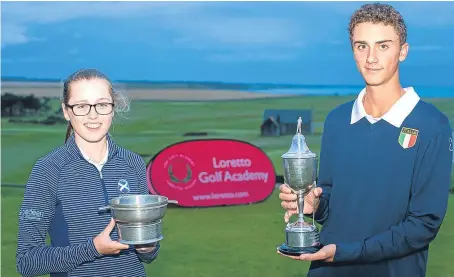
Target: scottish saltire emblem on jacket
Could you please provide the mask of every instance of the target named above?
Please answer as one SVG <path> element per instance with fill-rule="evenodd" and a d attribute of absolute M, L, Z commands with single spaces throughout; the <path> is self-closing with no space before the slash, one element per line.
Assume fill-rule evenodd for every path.
<path fill-rule="evenodd" d="M 130 192 L 130 188 L 128 182 L 126 180 L 122 179 L 120 181 L 119 179 L 118 185 L 119 191 L 122 193 L 128 193 Z"/>
<path fill-rule="evenodd" d="M 398 140 L 399 144 L 405 149 L 413 147 L 416 143 L 419 131 L 418 130 L 404 127 L 401 130 Z"/>

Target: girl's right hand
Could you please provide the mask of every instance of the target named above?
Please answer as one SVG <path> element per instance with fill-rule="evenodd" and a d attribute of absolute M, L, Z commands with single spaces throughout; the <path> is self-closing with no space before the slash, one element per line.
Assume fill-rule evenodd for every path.
<path fill-rule="evenodd" d="M 112 218 L 110 222 L 102 232 L 94 238 L 94 243 L 95 247 L 99 254 L 106 255 L 114 254 L 118 254 L 121 250 L 128 249 L 129 245 L 122 244 L 116 241 L 111 240 L 110 235 L 110 234 L 115 226 L 115 222 Z"/>

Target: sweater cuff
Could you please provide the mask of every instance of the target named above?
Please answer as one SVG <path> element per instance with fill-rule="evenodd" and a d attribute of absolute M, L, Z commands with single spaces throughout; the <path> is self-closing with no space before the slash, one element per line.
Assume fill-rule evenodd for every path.
<path fill-rule="evenodd" d="M 336 244 L 336 251 L 334 257 L 334 262 L 350 262 L 357 261 L 360 257 L 362 252 L 362 248 L 363 244 L 359 242 L 355 243 L 344 243 Z"/>
<path fill-rule="evenodd" d="M 96 258 L 98 258 L 102 256 L 102 254 L 98 253 L 94 244 L 94 240 L 93 238 L 89 238 L 87 242 L 87 253 L 91 259 L 92 260 Z"/>

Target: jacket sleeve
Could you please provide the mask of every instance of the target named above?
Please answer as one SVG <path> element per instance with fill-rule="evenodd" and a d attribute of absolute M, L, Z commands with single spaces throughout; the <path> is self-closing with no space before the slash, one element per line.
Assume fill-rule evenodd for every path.
<path fill-rule="evenodd" d="M 330 157 L 329 151 L 330 145 L 330 133 L 331 131 L 329 125 L 330 121 L 328 117 L 325 121 L 322 138 L 320 156 L 319 173 L 317 177 L 317 186 L 322 188 L 322 193 L 319 204 L 314 216 L 315 220 L 320 224 L 323 224 L 326 220 L 328 216 L 329 210 L 329 199 L 331 194 L 332 186 L 332 175 Z"/>
<path fill-rule="evenodd" d="M 413 252 L 428 246 L 431 241 L 435 238 L 440 228 L 446 212 L 448 201 L 451 175 L 452 157 L 453 153 L 450 144 L 452 140 L 452 131 L 448 124 L 438 134 L 427 146 L 419 163 L 419 172 L 414 178 L 408 208 L 407 217 L 399 224 L 382 233 L 359 242 L 353 243 L 341 243 L 336 245 L 336 253 L 334 259 L 335 262 L 373 262 L 390 259 L 407 255 Z"/>
<path fill-rule="evenodd" d="M 16 266 L 19 273 L 24 276 L 35 276 L 61 272 L 67 272 L 86 262 L 92 261 L 100 256 L 94 246 L 92 238 L 88 238 L 85 243 L 61 247 L 46 246 L 46 236 L 55 212 L 57 184 L 59 176 L 58 168 L 50 162 L 46 162 L 40 159 L 34 166 L 26 186 L 24 195 L 19 214 L 19 226 L 16 259 Z"/>
<path fill-rule="evenodd" d="M 138 155 L 136 156 L 138 167 L 138 172 L 140 187 L 139 192 L 140 190 L 140 194 L 150 194 L 150 192 L 148 188 L 147 177 L 146 173 L 147 175 L 146 165 L 143 159 Z M 140 260 L 145 263 L 150 263 L 156 259 L 159 253 L 160 248 L 160 244 L 159 241 L 153 251 L 147 252 L 140 252 L 136 251 L 137 254 Z"/>

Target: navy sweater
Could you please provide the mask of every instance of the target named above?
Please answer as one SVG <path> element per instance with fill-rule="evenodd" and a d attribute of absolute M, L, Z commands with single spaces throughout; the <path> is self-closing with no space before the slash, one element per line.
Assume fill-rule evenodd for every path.
<path fill-rule="evenodd" d="M 447 118 L 433 106 L 420 100 L 414 109 L 404 121 L 399 129 L 383 120 L 371 125 L 365 117 L 354 124 L 350 124 L 353 101 L 339 106 L 328 115 L 323 133 L 318 182 L 323 189 L 320 205 L 315 215 L 316 221 L 323 224 L 320 235 L 321 242 L 325 245 L 336 244 L 337 248 L 333 263 L 312 262 L 308 276 L 341 277 L 425 277 L 429 243 L 435 238 L 444 218 L 447 207 L 450 186 L 452 155 L 452 132 Z M 415 146 L 406 149 L 399 144 L 399 136 L 403 128 L 411 128 L 419 131 Z"/>
<path fill-rule="evenodd" d="M 33 168 L 26 187 L 22 204 L 20 208 L 18 243 L 16 258 L 18 272 L 24 276 L 36 276 L 49 274 L 53 277 L 60 276 L 80 277 L 85 276 L 107 277 L 120 276 L 145 276 L 144 263 L 150 263 L 158 256 L 159 244 L 155 251 L 141 254 L 136 252 L 133 246 L 117 255 L 99 255 L 92 241 L 110 223 L 111 213 L 98 213 L 98 208 L 106 205 L 109 199 L 126 194 L 148 194 L 145 163 L 139 155 L 118 146 L 107 134 L 109 152 L 108 158 L 100 173 L 95 166 L 84 159 L 72 135 L 65 144 L 38 160 Z M 117 230 L 115 227 L 111 234 L 112 240 L 118 240 Z M 46 245 L 46 233 L 50 235 L 51 245 Z M 124 189 L 124 181 L 119 180 L 126 180 L 129 185 L 129 191 Z"/>

